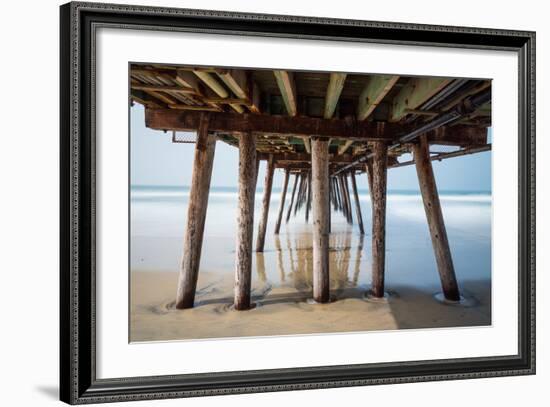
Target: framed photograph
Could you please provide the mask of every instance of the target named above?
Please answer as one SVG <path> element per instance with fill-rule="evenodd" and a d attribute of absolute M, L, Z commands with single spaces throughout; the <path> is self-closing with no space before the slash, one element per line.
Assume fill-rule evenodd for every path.
<path fill-rule="evenodd" d="M 61 6 L 61 310 L 61 400 L 76 404 L 532 374 L 535 370 L 535 33 L 504 30 L 86 3 L 76 3 Z"/>

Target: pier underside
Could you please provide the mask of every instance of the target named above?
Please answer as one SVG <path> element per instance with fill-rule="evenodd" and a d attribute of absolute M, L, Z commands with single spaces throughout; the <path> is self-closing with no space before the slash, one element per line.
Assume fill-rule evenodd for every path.
<path fill-rule="evenodd" d="M 249 310 L 252 254 L 264 249 L 274 171 L 280 168 L 285 174 L 277 220 L 273 219 L 276 233 L 303 206 L 307 220 L 311 220 L 313 231 L 313 300 L 321 303 L 330 301 L 328 246 L 332 211 L 342 212 L 348 223 L 357 222 L 359 234 L 366 233 L 358 197 L 356 177 L 367 176 L 372 206 L 372 284 L 369 296 L 384 297 L 387 169 L 415 164 L 443 292 L 447 300 L 460 301 L 460 295 L 431 162 L 491 150 L 486 131 L 491 125 L 491 84 L 489 80 L 472 79 L 254 69 L 233 69 L 190 66 L 134 64 L 130 68 L 131 101 L 145 105 L 146 127 L 171 132 L 173 142 L 190 142 L 181 138 L 181 132 L 196 132 L 192 182 L 183 260 L 178 281 L 176 308 L 193 308 L 200 259 L 205 218 L 216 142 L 224 142 L 239 149 L 239 204 L 236 248 L 234 305 L 237 310 Z M 255 216 L 254 203 L 258 166 L 261 159 L 267 162 L 261 213 Z M 254 245 L 253 226 L 257 220 L 259 225 Z"/>

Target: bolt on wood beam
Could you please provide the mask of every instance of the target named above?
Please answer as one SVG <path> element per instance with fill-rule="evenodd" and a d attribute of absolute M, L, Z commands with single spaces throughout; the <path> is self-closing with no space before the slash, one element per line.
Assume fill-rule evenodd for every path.
<path fill-rule="evenodd" d="M 357 110 L 357 120 L 364 120 L 368 118 L 387 94 L 393 87 L 398 80 L 400 76 L 375 75 L 370 77 L 367 84 L 360 95 Z"/>
<path fill-rule="evenodd" d="M 404 117 L 407 109 L 416 109 L 434 96 L 452 82 L 452 78 L 412 78 L 400 91 L 393 100 L 392 105 L 392 109 L 390 117 L 390 121 L 398 121 Z"/>

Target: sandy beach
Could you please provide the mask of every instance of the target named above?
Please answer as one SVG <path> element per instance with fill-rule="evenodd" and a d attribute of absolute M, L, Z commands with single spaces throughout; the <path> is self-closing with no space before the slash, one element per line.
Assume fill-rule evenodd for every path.
<path fill-rule="evenodd" d="M 451 305 L 438 302 L 434 297 L 441 289 L 420 196 L 412 194 L 390 195 L 388 201 L 386 288 L 389 294 L 388 300 L 368 301 L 364 297 L 370 286 L 370 205 L 368 194 L 360 194 L 367 234 L 363 237 L 338 214 L 333 217 L 330 244 L 331 297 L 335 300 L 329 304 L 312 304 L 309 300 L 312 294 L 311 229 L 300 214 L 283 227 L 279 236 L 273 234 L 271 222 L 267 232 L 265 253 L 256 253 L 253 266 L 252 294 L 256 309 L 242 312 L 232 310 L 234 259 L 234 193 L 230 191 L 214 191 L 210 199 L 195 309 L 177 310 L 173 307 L 185 220 L 186 194 L 173 190 L 136 193 L 132 202 L 131 290 L 130 341 L 176 340 L 252 336 L 328 333 L 380 330 L 482 326 L 491 324 L 491 301 L 490 196 L 450 194 L 441 198 L 458 279 L 462 294 L 466 299 L 466 305 Z M 269 219 L 274 219 L 278 201 L 274 192 Z"/>

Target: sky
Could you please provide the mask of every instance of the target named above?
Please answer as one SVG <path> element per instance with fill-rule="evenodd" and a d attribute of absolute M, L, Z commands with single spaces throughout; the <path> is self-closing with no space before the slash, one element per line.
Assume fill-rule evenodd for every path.
<path fill-rule="evenodd" d="M 143 105 L 136 104 L 131 109 L 131 149 L 131 185 L 180 186 L 190 186 L 194 150 L 194 144 L 171 143 L 172 133 L 145 128 Z M 491 191 L 491 151 L 433 162 L 434 172 L 439 191 Z M 219 141 L 216 146 L 211 185 L 213 187 L 237 187 L 238 153 L 236 148 Z M 406 166 L 388 170 L 388 190 L 419 190 L 418 181 L 414 165 Z M 275 173 L 274 184 L 275 189 L 283 183 L 283 171 L 278 169 Z M 258 187 L 262 186 L 265 173 L 265 161 L 261 162 L 258 178 Z M 368 185 L 366 176 L 357 176 L 358 189 L 367 189 Z M 399 161 L 407 161 L 413 157 L 404 155 Z M 444 151 L 443 147 L 437 151 Z"/>

